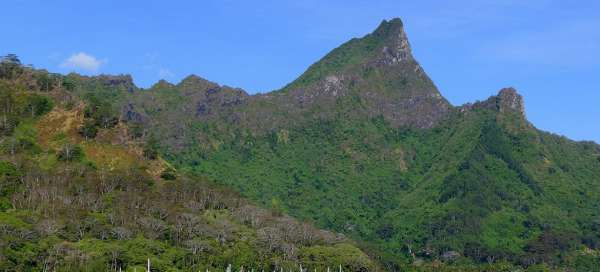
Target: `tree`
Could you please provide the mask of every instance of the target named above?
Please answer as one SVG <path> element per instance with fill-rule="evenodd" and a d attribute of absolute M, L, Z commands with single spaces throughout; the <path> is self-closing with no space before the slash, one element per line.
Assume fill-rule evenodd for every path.
<path fill-rule="evenodd" d="M 0 114 L 2 114 L 0 121 L 1 121 L 0 126 L 0 131 L 3 134 L 9 134 L 16 125 L 16 123 L 13 117 L 14 113 L 15 103 L 14 90 L 8 86 L 4 84 L 0 83 L 0 110 L 1 110 Z"/>
<path fill-rule="evenodd" d="M 272 252 L 277 249 L 282 245 L 282 240 L 283 234 L 279 228 L 271 227 L 265 227 L 263 228 L 262 228 L 257 231 L 258 239 L 265 247 L 270 252 Z"/>
<path fill-rule="evenodd" d="M 77 145 L 67 144 L 65 144 L 58 154 L 58 159 L 62 161 L 77 161 L 83 158 L 83 151 L 81 147 Z"/>
<path fill-rule="evenodd" d="M 8 54 L 2 58 L 1 62 L 16 63 L 15 64 L 21 65 L 21 63 L 19 59 L 16 54 Z"/>
<path fill-rule="evenodd" d="M 113 127 L 118 123 L 118 119 L 115 114 L 112 107 L 108 102 L 102 101 L 96 98 L 91 98 L 89 104 L 84 111 L 84 117 L 89 118 L 94 120 L 96 125 L 103 128 L 109 128 Z"/>
<path fill-rule="evenodd" d="M 161 174 L 160 177 L 165 180 L 175 180 L 177 178 L 174 170 L 170 168 L 166 168 Z"/>
<path fill-rule="evenodd" d="M 156 136 L 152 135 L 150 135 L 150 136 L 146 143 L 144 147 L 143 153 L 145 158 L 150 160 L 154 160 L 157 159 L 159 146 Z"/>
<path fill-rule="evenodd" d="M 30 112 L 31 112 L 31 117 L 34 117 L 42 115 L 48 112 L 53 109 L 53 104 L 51 100 L 48 98 L 44 96 L 37 95 L 33 95 L 28 97 L 28 102 L 27 107 Z"/>
<path fill-rule="evenodd" d="M 40 91 L 49 91 L 53 89 L 55 84 L 55 81 L 48 73 L 42 72 L 36 75 L 36 83 Z"/>
<path fill-rule="evenodd" d="M 69 91 L 73 91 L 75 89 L 76 83 L 71 78 L 67 77 L 66 76 L 62 82 L 62 87 Z"/>
<path fill-rule="evenodd" d="M 94 121 L 89 119 L 85 119 L 83 125 L 78 132 L 87 139 L 95 138 L 97 134 L 98 130 L 98 129 Z"/>
<path fill-rule="evenodd" d="M 0 78 L 10 79 L 14 79 L 15 78 L 23 72 L 23 68 L 21 63 L 18 57 L 14 54 L 8 54 L 0 59 Z"/>

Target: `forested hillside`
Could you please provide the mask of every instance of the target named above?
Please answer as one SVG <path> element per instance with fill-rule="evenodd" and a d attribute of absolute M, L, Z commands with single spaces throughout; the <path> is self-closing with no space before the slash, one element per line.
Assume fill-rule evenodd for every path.
<path fill-rule="evenodd" d="M 65 270 L 131 269 L 144 263 L 149 254 L 161 269 L 189 270 L 222 268 L 229 264 L 267 270 L 302 267 L 321 271 L 341 264 L 345 271 L 597 271 L 600 266 L 600 146 L 592 142 L 578 142 L 540 130 L 527 120 L 524 100 L 514 88 L 505 88 L 486 100 L 455 107 L 444 98 L 413 56 L 401 20 L 384 21 L 373 33 L 345 43 L 308 68 L 304 74 L 281 90 L 254 95 L 192 75 L 175 84 L 162 80 L 148 89 L 137 88 L 128 75 L 108 76 L 57 75 L 24 67 L 11 55 L 2 62 L 2 183 L 1 192 L 2 252 L 0 263 L 13 270 L 55 268 Z M 324 232 L 285 215 L 312 222 Z"/>
<path fill-rule="evenodd" d="M 70 76 L 66 77 L 22 66 L 16 56 L 6 56 L 0 64 L 0 227 L 0 271 L 144 271 L 149 258 L 153 271 L 186 271 L 225 270 L 229 265 L 235 270 L 274 271 L 296 269 L 300 266 L 321 271 L 329 267 L 349 271 L 376 271 L 377 267 L 368 256 L 342 235 L 317 229 L 310 224 L 295 220 L 278 211 L 259 208 L 227 189 L 216 186 L 205 178 L 183 174 L 176 170 L 143 140 L 137 130 L 122 123 L 107 93 L 89 91 L 90 96 L 78 96 L 78 91 L 87 91 Z"/>
<path fill-rule="evenodd" d="M 536 129 L 526 118 L 524 99 L 512 88 L 504 89 L 487 100 L 461 106 L 452 106 L 445 100 L 414 58 L 401 21 L 396 19 L 383 22 L 373 33 L 344 44 L 313 65 L 298 79 L 280 91 L 250 96 L 241 90 L 219 85 L 192 75 L 176 85 L 161 81 L 150 89 L 131 93 L 122 115 L 128 123 L 147 128 L 148 137 L 159 139 L 157 149 L 173 165 L 187 172 L 206 175 L 263 205 L 301 218 L 313 220 L 321 227 L 344 233 L 363 242 L 373 256 L 380 256 L 389 270 L 397 270 L 406 265 L 442 261 L 446 263 L 498 264 L 505 263 L 523 267 L 571 267 L 588 262 L 597 265 L 599 240 L 600 146 L 590 142 L 577 142 Z"/>

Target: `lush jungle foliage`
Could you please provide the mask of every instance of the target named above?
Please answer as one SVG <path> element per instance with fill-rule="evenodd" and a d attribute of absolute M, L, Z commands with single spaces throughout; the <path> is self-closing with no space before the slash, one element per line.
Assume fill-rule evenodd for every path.
<path fill-rule="evenodd" d="M 599 182 L 600 166 L 598 145 L 591 143 L 576 143 L 561 137 L 534 130 L 519 116 L 502 116 L 488 110 L 475 110 L 464 115 L 457 116 L 435 129 L 428 131 L 392 129 L 380 119 L 355 123 L 343 120 L 317 122 L 313 125 L 286 130 L 260 137 L 226 138 L 213 135 L 221 143 L 217 149 L 207 151 L 201 142 L 178 154 L 167 154 L 169 159 L 184 169 L 210 176 L 224 184 L 237 189 L 241 194 L 272 208 L 303 218 L 314 220 L 319 226 L 348 234 L 367 243 L 376 255 L 386 256 L 390 266 L 397 267 L 407 262 L 445 260 L 459 263 L 463 257 L 474 263 L 507 262 L 525 267 L 537 265 L 552 267 L 572 267 L 578 262 L 591 262 L 598 266 L 598 249 L 600 245 Z"/>
<path fill-rule="evenodd" d="M 105 270 L 141 266 L 149 254 L 160 270 L 192 270 L 232 266 L 269 270 L 302 266 L 321 270 L 341 264 L 346 271 L 388 270 L 393 271 L 597 271 L 600 266 L 600 146 L 591 142 L 577 142 L 538 130 L 525 119 L 519 94 L 509 89 L 484 101 L 457 107 L 450 106 L 411 56 L 399 21 L 393 20 L 363 39 L 355 39 L 335 50 L 281 91 L 251 96 L 238 89 L 221 86 L 192 75 L 176 85 L 161 81 L 148 90 L 136 88 L 129 76 L 60 76 L 23 67 L 9 56 L 0 68 L 2 94 L 0 218 L 3 269 Z M 359 243 L 360 251 L 353 243 L 338 236 L 294 221 L 283 213 L 314 223 L 318 227 L 347 235 Z M 257 208 L 217 185 L 222 186 L 263 207 Z"/>
<path fill-rule="evenodd" d="M 100 91 L 81 100 L 73 95 L 81 86 L 69 83 L 72 78 L 53 75 L 21 66 L 16 58 L 2 60 L 0 84 L 1 133 L 0 138 L 0 271 L 144 271 L 149 257 L 153 271 L 192 271 L 223 270 L 230 265 L 236 271 L 243 269 L 261 271 L 297 269 L 301 265 L 307 268 L 322 270 L 341 266 L 345 271 L 374 271 L 378 268 L 369 257 L 343 236 L 318 229 L 307 223 L 301 223 L 276 211 L 265 210 L 252 205 L 235 194 L 208 182 L 205 178 L 180 174 L 156 153 L 149 154 L 153 141 L 141 142 L 135 132 L 119 123 L 118 113 L 109 101 L 110 97 Z M 37 77 L 54 79 L 51 83 L 38 84 Z M 87 133 L 92 127 L 96 133 Z"/>

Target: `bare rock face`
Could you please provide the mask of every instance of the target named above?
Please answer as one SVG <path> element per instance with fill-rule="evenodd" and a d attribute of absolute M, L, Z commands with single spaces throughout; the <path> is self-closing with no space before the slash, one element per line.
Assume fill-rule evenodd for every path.
<path fill-rule="evenodd" d="M 116 88 L 123 88 L 127 90 L 129 92 L 133 92 L 138 89 L 137 88 L 133 82 L 133 78 L 129 75 L 100 75 L 93 78 L 96 80 L 107 87 Z"/>
<path fill-rule="evenodd" d="M 520 113 L 521 115 L 525 115 L 525 109 L 523 97 L 519 94 L 517 92 L 514 88 L 510 87 L 511 88 L 505 88 L 500 91 L 497 97 L 497 107 L 500 112 L 507 112 L 511 111 Z"/>
<path fill-rule="evenodd" d="M 444 98 L 413 56 L 410 43 L 401 20 L 397 18 L 389 21 L 385 21 L 370 35 L 381 42 L 380 47 L 373 58 L 366 63 L 364 70 L 377 71 L 381 77 L 373 79 L 361 78 L 355 81 L 365 90 L 360 95 L 378 106 L 370 111 L 372 115 L 381 113 L 393 126 L 408 126 L 420 128 L 431 128 L 448 115 L 452 108 L 449 102 Z M 376 86 L 381 82 L 386 82 L 387 86 L 379 90 L 373 90 L 372 86 Z"/>
<path fill-rule="evenodd" d="M 342 82 L 342 81 L 339 77 L 335 76 L 327 76 L 325 80 L 324 91 L 330 93 L 334 97 L 338 95 L 338 91 L 343 87 Z"/>
<path fill-rule="evenodd" d="M 353 119 L 360 121 L 381 117 L 393 127 L 410 127 L 424 129 L 431 128 L 448 116 L 453 109 L 452 105 L 444 98 L 413 56 L 408 38 L 401 19 L 393 19 L 389 21 L 384 20 L 375 31 L 361 38 L 353 39 L 337 48 L 307 69 L 299 78 L 281 90 L 264 94 L 248 95 L 242 90 L 222 86 L 194 75 L 188 76 L 176 85 L 159 82 L 153 89 L 167 89 L 175 92 L 171 95 L 179 96 L 177 103 L 159 103 L 161 99 L 147 99 L 135 104 L 147 108 L 161 116 L 169 116 L 171 121 L 176 122 L 175 116 L 192 117 L 196 120 L 213 120 L 224 124 L 235 123 L 250 129 L 254 133 L 260 134 L 315 121 L 340 118 Z M 141 119 L 130 112 L 136 111 L 128 108 L 125 115 L 131 119 Z"/>
<path fill-rule="evenodd" d="M 375 31 L 361 38 L 354 39 L 339 47 L 310 67 L 300 78 L 293 82 L 281 92 L 277 92 L 264 96 L 272 99 L 280 110 L 296 116 L 305 116 L 304 112 L 309 112 L 319 118 L 328 118 L 338 116 L 341 111 L 349 118 L 376 117 L 381 116 L 394 127 L 406 126 L 420 128 L 431 128 L 448 115 L 452 108 L 449 102 L 443 98 L 432 81 L 413 57 L 410 44 L 402 22 L 399 18 L 388 21 L 384 20 Z"/>
<path fill-rule="evenodd" d="M 240 105 L 244 103 L 247 95 L 244 91 L 238 89 L 234 89 L 227 87 L 222 87 L 218 86 L 213 88 L 207 89 L 204 93 L 204 97 L 199 97 L 196 103 L 197 104 L 196 117 L 202 117 L 207 116 L 211 114 L 216 113 L 227 110 Z"/>
<path fill-rule="evenodd" d="M 100 81 L 107 85 L 115 86 L 120 85 L 133 85 L 133 80 L 131 76 L 129 75 L 100 75 L 95 78 Z"/>
<path fill-rule="evenodd" d="M 147 118 L 140 113 L 136 111 L 136 109 L 135 105 L 131 102 L 128 103 L 122 107 L 121 112 L 121 120 L 128 122 L 141 123 L 145 123 L 147 122 Z"/>
<path fill-rule="evenodd" d="M 375 36 L 381 36 L 386 40 L 384 45 L 381 49 L 381 53 L 377 61 L 381 63 L 381 64 L 390 65 L 396 64 L 403 61 L 413 60 L 411 48 L 406 32 L 404 30 L 403 24 L 401 20 L 396 18 L 390 21 L 383 21 L 376 31 L 372 34 Z"/>
<path fill-rule="evenodd" d="M 511 87 L 507 87 L 509 88 L 504 88 L 499 91 L 498 95 L 492 96 L 485 101 L 477 102 L 473 104 L 469 103 L 464 105 L 460 107 L 460 111 L 465 112 L 469 111 L 473 109 L 487 109 L 496 111 L 500 113 L 516 113 L 525 118 L 525 109 L 524 100 L 522 96 L 517 92 L 517 90 Z"/>

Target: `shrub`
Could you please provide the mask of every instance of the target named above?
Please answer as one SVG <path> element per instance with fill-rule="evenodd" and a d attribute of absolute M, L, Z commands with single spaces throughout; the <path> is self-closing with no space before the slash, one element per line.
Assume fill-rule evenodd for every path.
<path fill-rule="evenodd" d="M 158 155 L 158 141 L 154 135 L 151 135 L 145 145 L 143 153 L 145 158 L 152 160 L 153 160 L 157 159 Z"/>
<path fill-rule="evenodd" d="M 140 125 L 136 124 L 133 124 L 129 126 L 129 133 L 133 139 L 137 139 L 143 137 L 144 135 L 144 127 Z"/>
<path fill-rule="evenodd" d="M 175 180 L 176 178 L 175 170 L 171 169 L 172 168 L 168 168 L 162 172 L 160 176 L 162 179 L 167 180 Z"/>
<path fill-rule="evenodd" d="M 97 100 L 92 100 L 89 105 L 85 108 L 84 112 L 84 116 L 93 120 L 97 126 L 104 128 L 109 128 L 113 127 L 118 123 L 118 119 L 112 108 L 110 104 L 106 102 L 101 102 Z"/>
<path fill-rule="evenodd" d="M 58 159 L 61 161 L 80 161 L 84 156 L 83 150 L 80 146 L 76 145 L 69 144 L 65 144 L 59 152 L 58 155 Z"/>
<path fill-rule="evenodd" d="M 80 128 L 79 133 L 87 139 L 91 138 L 95 138 L 97 134 L 98 130 L 98 129 L 94 121 L 89 119 L 87 119 L 86 121 L 85 119 L 83 126 Z"/>
<path fill-rule="evenodd" d="M 36 80 L 36 83 L 40 91 L 49 91 L 53 89 L 55 85 L 55 81 L 54 80 L 48 73 L 42 73 L 44 72 L 40 73 L 35 76 Z"/>
<path fill-rule="evenodd" d="M 74 90 L 76 85 L 74 81 L 68 77 L 63 78 L 62 87 L 69 91 L 73 91 Z"/>
<path fill-rule="evenodd" d="M 28 100 L 27 110 L 31 113 L 32 117 L 35 117 L 43 115 L 47 113 L 52 110 L 53 106 L 53 104 L 51 100 L 47 97 L 39 95 L 33 95 L 28 97 L 27 102 Z"/>

